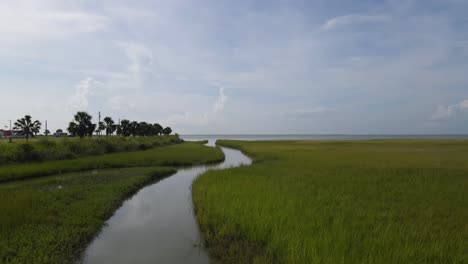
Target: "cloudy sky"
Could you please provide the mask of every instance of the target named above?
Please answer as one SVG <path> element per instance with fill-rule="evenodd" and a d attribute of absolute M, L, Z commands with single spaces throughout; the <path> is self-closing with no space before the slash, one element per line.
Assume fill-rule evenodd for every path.
<path fill-rule="evenodd" d="M 101 0 L 16 0 L 0 2 L 0 126 L 7 125 L 9 121 L 27 113 L 40 120 L 47 120 L 51 129 L 64 128 L 76 110 L 85 110 L 96 117 L 99 110 L 104 116 L 162 123 L 183 134 L 218 133 L 269 133 L 401 134 L 468 133 L 468 0 L 360 0 L 249 1 L 195 0 Z"/>

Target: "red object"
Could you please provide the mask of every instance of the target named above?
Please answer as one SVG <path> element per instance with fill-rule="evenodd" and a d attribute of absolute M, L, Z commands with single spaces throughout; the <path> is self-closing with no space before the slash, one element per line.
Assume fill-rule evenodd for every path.
<path fill-rule="evenodd" d="M 0 130 L 0 132 L 2 132 L 1 134 L 5 137 L 9 137 L 13 135 L 13 131 L 9 130 Z"/>

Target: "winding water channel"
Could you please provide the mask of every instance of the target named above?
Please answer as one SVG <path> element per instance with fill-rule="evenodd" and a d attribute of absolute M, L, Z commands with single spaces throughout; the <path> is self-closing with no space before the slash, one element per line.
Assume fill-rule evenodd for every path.
<path fill-rule="evenodd" d="M 218 164 L 197 166 L 181 169 L 175 174 L 142 189 L 123 204 L 107 222 L 101 232 L 85 251 L 82 261 L 84 263 L 209 263 L 209 258 L 207 253 L 201 245 L 201 239 L 198 225 L 194 216 L 191 194 L 191 186 L 194 179 L 204 172 L 210 169 L 221 169 L 251 164 L 251 160 L 240 151 L 226 148 L 222 148 L 225 155 L 225 161 Z M 214 140 L 210 140 L 208 145 L 214 146 Z"/>

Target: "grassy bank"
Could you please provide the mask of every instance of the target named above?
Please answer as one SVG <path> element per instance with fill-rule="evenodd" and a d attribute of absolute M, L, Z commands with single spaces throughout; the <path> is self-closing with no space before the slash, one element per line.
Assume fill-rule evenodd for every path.
<path fill-rule="evenodd" d="M 23 139 L 13 139 L 13 143 L 8 143 L 7 139 L 0 140 L 0 164 L 17 163 L 40 161 L 71 159 L 94 155 L 100 155 L 108 153 L 121 152 L 126 152 L 150 149 L 157 146 L 161 146 L 173 144 L 182 142 L 177 136 L 159 136 L 155 137 L 106 137 L 82 138 L 64 138 L 44 137 L 31 139 L 27 142 Z"/>
<path fill-rule="evenodd" d="M 454 140 L 378 140 L 372 141 L 313 141 L 257 142 L 220 141 L 221 145 L 239 148 L 254 158 L 256 162 L 253 166 L 220 171 L 211 171 L 196 179 L 193 188 L 193 197 L 197 215 L 208 249 L 219 262 L 234 263 L 267 262 L 292 263 L 463 263 L 468 260 L 468 209 L 468 141 Z"/>
<path fill-rule="evenodd" d="M 114 169 L 96 172 L 63 174 L 19 183 L 0 184 L 0 210 L 2 210 L 0 236 L 0 263 L 62 263 L 71 262 L 91 240 L 107 218 L 109 218 L 124 198 L 130 195 L 149 182 L 174 172 L 174 169 L 166 168 L 129 168 L 118 170 Z"/>
<path fill-rule="evenodd" d="M 155 148 L 143 151 L 117 153 L 86 157 L 69 160 L 48 161 L 39 163 L 17 164 L 13 164 L 0 166 L 0 182 L 38 177 L 60 173 L 95 169 L 132 167 L 143 166 L 180 166 L 197 164 L 223 160 L 224 156 L 221 150 L 203 146 L 198 142 L 184 142 L 186 143 Z"/>
<path fill-rule="evenodd" d="M 0 184 L 0 263 L 68 263 L 73 262 L 101 228 L 103 224 L 112 214 L 122 201 L 146 184 L 150 183 L 174 172 L 174 168 L 166 167 L 135 167 L 131 168 L 97 170 L 53 175 L 21 181 L 17 181 Z M 109 159 L 116 164 L 138 166 L 146 165 L 179 164 L 196 164 L 216 161 L 220 159 L 220 150 L 203 146 L 196 143 L 184 143 L 178 145 L 160 148 L 156 151 L 151 150 L 138 155 L 139 152 L 119 154 L 118 158 Z M 28 167 L 32 165 L 24 164 L 19 166 Z"/>

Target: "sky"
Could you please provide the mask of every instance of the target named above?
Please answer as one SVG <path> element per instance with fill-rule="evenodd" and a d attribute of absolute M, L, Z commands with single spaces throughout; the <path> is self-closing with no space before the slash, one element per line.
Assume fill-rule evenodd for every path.
<path fill-rule="evenodd" d="M 65 128 L 76 111 L 87 111 L 97 120 L 98 111 L 104 116 L 163 124 L 182 134 L 468 134 L 468 0 L 297 0 L 239 1 L 217 0 L 100 0 L 16 0 L 0 2 L 0 127 L 27 114 L 48 124 L 50 130 Z"/>

